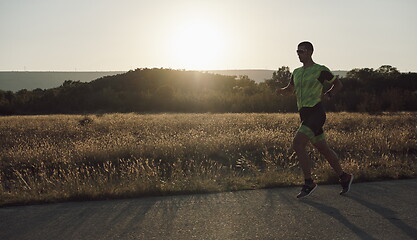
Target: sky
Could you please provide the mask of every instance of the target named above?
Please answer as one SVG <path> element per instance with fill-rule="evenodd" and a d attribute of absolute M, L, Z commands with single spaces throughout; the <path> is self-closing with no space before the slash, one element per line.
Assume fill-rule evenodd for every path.
<path fill-rule="evenodd" d="M 352 0 L 348 1 L 336 0 L 206 0 L 4 0 L 0 0 L 0 71 L 126 71 L 138 68 L 165 68 L 195 70 L 266 69 L 275 70 L 282 66 L 288 66 L 292 69 L 301 66 L 295 51 L 299 42 L 309 40 L 314 46 L 313 60 L 334 70 L 350 70 L 356 68 L 377 68 L 383 65 L 392 65 L 402 72 L 417 72 L 417 0 Z"/>

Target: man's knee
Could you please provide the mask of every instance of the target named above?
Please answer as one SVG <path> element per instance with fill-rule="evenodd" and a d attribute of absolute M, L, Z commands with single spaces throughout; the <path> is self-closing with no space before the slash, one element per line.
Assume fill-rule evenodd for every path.
<path fill-rule="evenodd" d="M 320 143 L 321 144 L 314 144 L 315 148 L 321 153 L 324 153 L 328 151 L 328 147 L 324 144 Z"/>
<path fill-rule="evenodd" d="M 321 141 L 315 144 L 314 145 L 318 151 L 322 154 L 326 156 L 327 155 L 332 153 L 332 151 L 325 141 Z"/>
<path fill-rule="evenodd" d="M 306 146 L 308 142 L 308 141 L 307 137 L 303 137 L 299 135 L 295 135 L 297 136 L 293 139 L 293 146 L 292 146 L 295 151 L 298 152 L 304 150 L 305 150 Z"/>

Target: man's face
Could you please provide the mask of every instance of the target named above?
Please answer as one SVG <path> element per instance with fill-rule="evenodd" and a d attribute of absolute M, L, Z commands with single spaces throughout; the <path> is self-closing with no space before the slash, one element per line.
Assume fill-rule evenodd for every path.
<path fill-rule="evenodd" d="M 312 52 L 306 49 L 305 46 L 298 46 L 297 50 L 297 54 L 301 63 L 302 61 L 303 63 L 310 58 L 311 58 Z"/>

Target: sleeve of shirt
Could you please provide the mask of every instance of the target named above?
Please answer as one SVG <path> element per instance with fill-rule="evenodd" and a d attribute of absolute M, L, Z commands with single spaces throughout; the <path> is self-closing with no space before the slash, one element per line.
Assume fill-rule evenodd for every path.
<path fill-rule="evenodd" d="M 326 82 L 331 83 L 336 79 L 336 76 L 326 67 L 325 66 L 323 70 L 322 70 L 318 79 L 321 83 L 324 83 L 324 81 L 328 81 Z"/>

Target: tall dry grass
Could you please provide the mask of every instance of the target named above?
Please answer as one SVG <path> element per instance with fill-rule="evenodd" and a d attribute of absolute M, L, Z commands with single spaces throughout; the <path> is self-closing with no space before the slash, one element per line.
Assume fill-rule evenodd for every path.
<path fill-rule="evenodd" d="M 292 185 L 301 183 L 301 174 L 291 147 L 294 131 L 298 128 L 299 120 L 297 114 L 153 114 L 143 115 L 131 114 L 21 116 L 0 117 L 0 205 L 69 200 L 77 200 L 203 192 L 210 192 Z M 341 158 L 342 165 L 346 170 L 354 173 L 359 181 L 416 177 L 417 136 L 416 113 L 402 113 L 374 115 L 354 113 L 329 113 L 325 129 L 329 143 Z M 327 162 L 310 146 L 310 156 L 314 162 L 315 179 L 323 183 L 337 183 L 337 177 Z"/>

